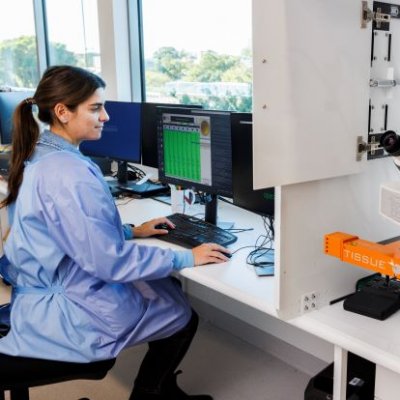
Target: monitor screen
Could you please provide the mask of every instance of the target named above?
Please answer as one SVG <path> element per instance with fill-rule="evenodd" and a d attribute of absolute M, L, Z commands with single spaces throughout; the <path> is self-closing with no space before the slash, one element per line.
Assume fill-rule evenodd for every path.
<path fill-rule="evenodd" d="M 275 192 L 274 188 L 270 188 L 255 190 L 253 188 L 253 170 L 252 127 L 252 113 L 232 113 L 231 117 L 232 131 L 232 147 L 233 181 L 233 203 L 238 206 L 259 214 L 265 216 L 274 216 L 274 196 Z"/>
<path fill-rule="evenodd" d="M 142 106 L 142 164 L 151 167 L 158 168 L 157 136 L 157 131 L 158 113 L 161 107 L 188 108 L 203 108 L 199 105 L 180 105 L 164 103 L 143 103 Z"/>
<path fill-rule="evenodd" d="M 0 92 L 0 134 L 1 144 L 10 144 L 12 141 L 12 120 L 14 111 L 20 102 L 25 99 L 33 96 L 34 92 L 32 91 L 17 91 L 15 92 Z"/>
<path fill-rule="evenodd" d="M 231 138 L 231 121 L 229 112 L 190 109 L 188 110 L 167 108 L 162 111 L 159 127 L 158 145 L 159 157 L 159 176 L 162 181 L 208 193 L 232 197 L 232 161 Z"/>
<path fill-rule="evenodd" d="M 81 142 L 80 149 L 82 153 L 89 156 L 109 158 L 115 160 L 132 162 L 137 163 L 141 163 L 141 103 L 113 101 L 107 101 L 105 107 L 110 119 L 104 126 L 100 140 L 87 141 Z"/>
<path fill-rule="evenodd" d="M 205 220 L 213 224 L 217 223 L 217 195 L 232 197 L 232 160 L 231 137 L 231 125 L 230 112 L 213 111 L 193 109 L 166 108 L 161 112 L 158 129 L 159 178 L 162 182 L 193 189 L 207 194 L 206 199 Z"/>

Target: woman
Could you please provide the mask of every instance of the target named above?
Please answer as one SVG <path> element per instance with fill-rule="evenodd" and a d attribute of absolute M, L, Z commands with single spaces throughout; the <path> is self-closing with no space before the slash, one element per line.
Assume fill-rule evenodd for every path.
<path fill-rule="evenodd" d="M 189 396 L 177 387 L 175 370 L 185 354 L 196 331 L 198 318 L 188 303 L 177 281 L 170 277 L 171 271 L 202 264 L 226 262 L 227 249 L 215 244 L 205 244 L 188 251 L 174 251 L 139 245 L 128 239 L 168 233 L 155 227 L 160 223 L 173 224 L 165 218 L 158 218 L 134 228 L 122 224 L 113 199 L 98 167 L 79 152 L 80 141 L 99 139 L 104 124 L 109 118 L 105 109 L 105 83 L 101 78 L 85 70 L 69 66 L 56 66 L 48 69 L 44 74 L 33 97 L 25 100 L 17 108 L 14 117 L 13 147 L 8 186 L 9 192 L 3 204 L 9 207 L 11 230 L 5 246 L 5 253 L 10 265 L 2 269 L 2 274 L 13 286 L 10 334 L 0 340 L 0 352 L 11 355 L 79 362 L 87 362 L 116 357 L 123 348 L 148 341 L 149 348 L 138 373 L 130 399 L 143 400 L 213 399 L 207 395 Z M 39 136 L 39 128 L 32 114 L 33 105 L 38 108 L 38 118 L 50 127 Z"/>

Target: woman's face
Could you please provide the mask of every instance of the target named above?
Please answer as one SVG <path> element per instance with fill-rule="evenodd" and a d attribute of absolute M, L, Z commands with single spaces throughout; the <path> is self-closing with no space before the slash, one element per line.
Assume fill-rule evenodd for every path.
<path fill-rule="evenodd" d="M 105 93 L 103 88 L 100 88 L 95 91 L 91 97 L 77 107 L 74 111 L 66 110 L 64 114 L 60 117 L 62 124 L 62 132 L 54 132 L 60 134 L 73 144 L 77 145 L 84 140 L 96 140 L 101 138 L 102 130 L 105 122 L 109 121 L 109 117 L 105 109 Z"/>

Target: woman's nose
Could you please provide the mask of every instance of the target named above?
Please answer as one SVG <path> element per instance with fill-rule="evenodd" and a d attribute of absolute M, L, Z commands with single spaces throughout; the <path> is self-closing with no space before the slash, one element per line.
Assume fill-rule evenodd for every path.
<path fill-rule="evenodd" d="M 105 122 L 108 121 L 109 121 L 110 118 L 107 112 L 105 111 L 107 110 L 103 110 L 100 116 L 100 119 Z"/>

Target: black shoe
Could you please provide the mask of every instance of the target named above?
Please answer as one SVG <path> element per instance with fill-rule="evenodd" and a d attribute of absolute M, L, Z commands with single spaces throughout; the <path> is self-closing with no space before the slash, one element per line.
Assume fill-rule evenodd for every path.
<path fill-rule="evenodd" d="M 175 372 L 171 378 L 167 381 L 164 388 L 162 392 L 166 400 L 214 400 L 210 395 L 188 395 L 178 386 L 177 381 L 177 376 L 183 371 L 179 371 Z"/>

